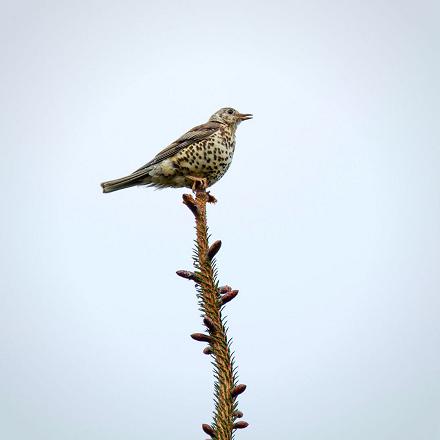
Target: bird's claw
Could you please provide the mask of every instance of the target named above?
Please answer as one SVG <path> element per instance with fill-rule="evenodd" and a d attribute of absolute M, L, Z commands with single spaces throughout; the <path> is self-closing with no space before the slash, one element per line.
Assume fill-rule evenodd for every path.
<path fill-rule="evenodd" d="M 205 191 L 206 190 L 208 186 L 208 182 L 206 178 L 203 178 L 191 176 L 187 176 L 187 179 L 193 182 L 192 189 L 193 192 L 195 192 L 199 190 L 201 191 Z"/>
<path fill-rule="evenodd" d="M 213 204 L 217 203 L 217 199 L 207 191 L 206 190 L 208 187 L 208 182 L 206 178 L 203 178 L 191 176 L 187 176 L 187 179 L 193 182 L 192 189 L 193 193 L 197 193 L 197 191 L 201 191 L 206 193 L 207 197 L 206 201 L 209 203 L 213 203 Z"/>

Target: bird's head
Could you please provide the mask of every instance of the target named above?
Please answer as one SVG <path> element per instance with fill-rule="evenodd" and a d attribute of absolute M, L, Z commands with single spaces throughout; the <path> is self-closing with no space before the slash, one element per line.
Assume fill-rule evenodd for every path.
<path fill-rule="evenodd" d="M 229 108 L 223 108 L 219 110 L 211 116 L 210 121 L 218 122 L 224 124 L 237 126 L 241 122 L 252 118 L 252 114 L 240 114 L 237 110 L 227 107 Z"/>

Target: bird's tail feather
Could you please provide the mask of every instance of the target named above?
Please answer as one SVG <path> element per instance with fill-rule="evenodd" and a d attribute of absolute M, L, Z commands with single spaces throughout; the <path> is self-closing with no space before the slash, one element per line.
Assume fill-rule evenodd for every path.
<path fill-rule="evenodd" d="M 103 193 L 107 193 L 134 186 L 141 184 L 148 184 L 148 181 L 146 181 L 146 177 L 142 175 L 142 181 L 138 175 L 130 175 L 121 178 L 101 183 L 101 187 L 103 188 Z"/>

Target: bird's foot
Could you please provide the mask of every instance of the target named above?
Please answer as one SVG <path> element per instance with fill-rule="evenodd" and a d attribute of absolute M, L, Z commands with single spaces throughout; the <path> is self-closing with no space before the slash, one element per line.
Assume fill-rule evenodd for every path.
<path fill-rule="evenodd" d="M 206 190 L 208 186 L 208 182 L 206 178 L 203 178 L 191 176 L 187 176 L 187 179 L 193 182 L 192 189 L 193 192 L 200 191 L 204 191 Z"/>

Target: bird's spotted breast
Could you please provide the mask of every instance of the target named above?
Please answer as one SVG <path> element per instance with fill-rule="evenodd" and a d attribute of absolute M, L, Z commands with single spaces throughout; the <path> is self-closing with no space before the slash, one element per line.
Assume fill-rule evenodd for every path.
<path fill-rule="evenodd" d="M 203 140 L 190 145 L 179 152 L 172 160 L 175 170 L 176 176 L 187 176 L 207 178 L 209 187 L 219 180 L 225 173 L 229 167 L 232 160 L 235 146 L 234 134 L 227 130 L 220 130 L 211 136 Z"/>

